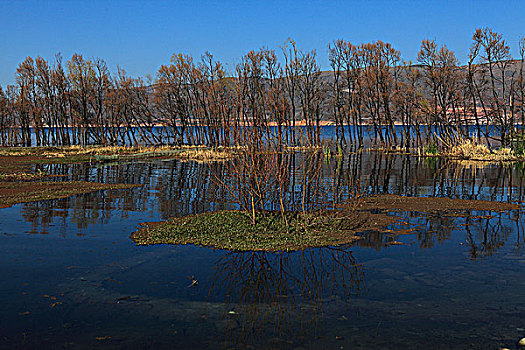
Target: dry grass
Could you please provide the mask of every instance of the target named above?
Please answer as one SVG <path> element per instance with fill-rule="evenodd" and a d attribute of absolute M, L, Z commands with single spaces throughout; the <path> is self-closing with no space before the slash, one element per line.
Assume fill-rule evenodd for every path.
<path fill-rule="evenodd" d="M 237 151 L 232 149 L 226 148 L 211 149 L 207 148 L 199 148 L 188 148 L 184 149 L 178 154 L 176 158 L 182 161 L 210 162 L 215 161 L 226 161 L 232 159 L 235 155 Z"/>
<path fill-rule="evenodd" d="M 0 182 L 8 182 L 27 181 L 44 178 L 48 177 L 52 176 L 48 174 L 39 170 L 35 173 L 19 172 L 3 173 L 2 170 L 3 170 L 0 166 Z M 58 177 L 58 175 L 53 175 L 53 177 Z"/>
<path fill-rule="evenodd" d="M 321 146 L 317 146 L 314 145 L 310 146 L 288 146 L 284 147 L 284 149 L 291 152 L 296 151 L 311 151 L 318 152 L 323 150 L 323 147 Z"/>
<path fill-rule="evenodd" d="M 473 169 L 476 170 L 494 166 L 495 164 L 499 166 L 504 165 L 510 165 L 517 161 L 522 161 L 522 158 L 510 158 L 512 159 L 496 160 L 491 160 L 469 159 L 452 159 L 453 163 L 463 168 Z"/>
<path fill-rule="evenodd" d="M 473 142 L 469 140 L 464 140 L 464 141 L 453 146 L 446 150 L 443 155 L 456 158 L 463 160 L 480 161 L 491 162 L 495 161 L 499 162 L 502 161 L 513 161 L 519 159 L 510 148 L 501 148 L 492 152 L 487 146 Z"/>
<path fill-rule="evenodd" d="M 244 146 L 219 147 L 213 148 L 201 145 L 193 146 L 141 146 L 137 147 L 117 146 L 78 146 L 56 147 L 0 147 L 0 157 L 29 157 L 36 158 L 41 162 L 48 160 L 55 162 L 82 161 L 96 161 L 121 160 L 141 158 L 153 158 L 157 157 L 174 158 L 184 161 L 210 162 L 215 161 L 224 161 L 232 159 L 241 153 L 248 152 L 264 153 L 269 151 L 265 149 L 251 150 Z M 324 149 L 320 146 L 297 146 L 295 147 L 285 147 L 284 150 L 273 150 L 272 153 L 278 153 L 299 151 L 308 152 L 319 152 Z"/>
<path fill-rule="evenodd" d="M 41 153 L 42 156 L 49 158 L 63 158 L 69 156 L 96 155 L 124 155 L 142 153 L 152 153 L 165 151 L 173 149 L 169 146 L 151 147 L 137 147 L 115 146 L 102 146 L 104 147 L 90 146 L 85 147 L 79 146 L 69 146 L 71 147 L 50 148 Z"/>
<path fill-rule="evenodd" d="M 19 147 L 14 148 L 8 147 L 4 148 L 0 148 L 0 156 L 9 157 L 33 157 L 37 158 L 41 161 L 50 160 L 62 162 L 73 161 L 93 161 L 115 159 L 164 157 L 180 159 L 184 161 L 197 161 L 201 162 L 220 161 L 232 159 L 239 150 L 235 148 L 217 148 L 215 149 L 204 146 L 182 146 L 178 147 L 166 146 L 133 147 L 119 146 L 70 146 L 68 147 L 29 147 L 25 148 Z"/>

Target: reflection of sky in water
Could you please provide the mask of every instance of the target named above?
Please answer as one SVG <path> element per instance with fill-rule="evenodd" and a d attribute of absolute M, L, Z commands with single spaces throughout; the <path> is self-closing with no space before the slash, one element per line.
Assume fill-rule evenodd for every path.
<path fill-rule="evenodd" d="M 136 247 L 128 237 L 140 222 L 160 220 L 167 217 L 234 207 L 210 176 L 210 170 L 204 165 L 171 161 L 91 167 L 83 165 L 56 166 L 45 170 L 73 178 L 93 181 L 143 183 L 144 187 L 126 191 L 103 191 L 65 199 L 23 204 L 0 210 L 0 263 L 3 268 L 1 332 L 2 343 L 32 348 L 81 347 L 177 347 L 213 348 L 253 344 L 259 347 L 354 348 L 485 348 L 512 347 L 525 333 L 525 314 L 523 271 L 525 267 L 523 224 L 517 213 L 468 212 L 459 217 L 398 213 L 403 219 L 386 234 L 368 232 L 352 247 L 336 249 L 317 249 L 287 254 L 235 253 L 188 246 L 181 247 L 165 246 Z M 438 160 L 429 162 L 409 157 L 366 153 L 350 155 L 351 161 L 341 162 L 337 178 L 325 178 L 326 190 L 319 195 L 322 200 L 329 198 L 334 182 L 346 189 L 356 184 L 351 180 L 363 173 L 360 190 L 369 193 L 389 193 L 519 201 L 523 198 L 522 178 L 517 167 L 490 166 L 477 169 Z M 333 160 L 330 165 L 323 163 L 326 175 L 339 165 Z"/>

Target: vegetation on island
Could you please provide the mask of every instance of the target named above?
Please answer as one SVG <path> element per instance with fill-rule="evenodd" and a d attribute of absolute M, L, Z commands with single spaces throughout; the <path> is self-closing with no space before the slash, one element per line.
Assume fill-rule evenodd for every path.
<path fill-rule="evenodd" d="M 236 251 L 291 251 L 314 247 L 333 246 L 354 242 L 357 238 L 356 233 L 372 229 L 379 229 L 395 221 L 394 218 L 383 215 L 358 215 L 354 213 L 343 213 L 338 211 L 300 212 L 257 212 L 255 224 L 252 220 L 251 213 L 243 211 L 219 211 L 178 218 L 173 218 L 163 223 L 147 223 L 140 229 L 131 234 L 131 238 L 139 245 L 162 244 L 192 244 Z"/>
<path fill-rule="evenodd" d="M 440 152 L 434 143 L 429 145 L 424 149 L 423 155 L 429 157 L 444 157 L 456 160 L 462 160 L 486 162 L 506 162 L 525 161 L 525 155 L 523 149 L 524 145 L 522 140 L 515 143 L 515 147 L 500 147 L 496 149 L 492 149 L 483 144 L 481 144 L 471 140 L 461 140 L 448 147 L 444 147 Z"/>
<path fill-rule="evenodd" d="M 352 243 L 361 237 L 357 233 L 369 231 L 387 231 L 388 226 L 398 221 L 398 218 L 381 213 L 373 213 L 369 211 L 412 211 L 443 214 L 455 216 L 466 211 L 476 210 L 483 211 L 503 211 L 519 209 L 518 205 L 514 204 L 486 201 L 428 197 L 409 197 L 390 195 L 356 198 L 354 205 L 343 210 L 299 212 L 257 211 L 254 221 L 251 213 L 246 211 L 220 211 L 175 218 L 162 222 L 146 223 L 139 229 L 131 234 L 132 240 L 138 245 L 167 244 L 192 244 L 236 251 L 290 251 L 323 246 L 335 246 Z"/>

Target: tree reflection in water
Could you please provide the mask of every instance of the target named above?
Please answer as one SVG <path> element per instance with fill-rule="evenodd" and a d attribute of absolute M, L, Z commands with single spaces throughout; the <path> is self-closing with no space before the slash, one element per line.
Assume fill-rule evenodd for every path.
<path fill-rule="evenodd" d="M 229 252 L 217 262 L 215 278 L 209 292 L 214 298 L 223 291 L 227 306 L 222 317 L 223 325 L 217 327 L 226 347 L 243 347 L 249 344 L 266 344 L 278 348 L 300 345 L 301 340 L 323 335 L 323 311 L 336 304 L 329 304 L 332 299 L 354 301 L 365 288 L 363 268 L 348 247 L 307 250 L 295 253 Z M 128 217 L 140 223 L 149 212 L 161 219 L 235 207 L 224 190 L 213 181 L 211 173 L 220 174 L 225 168 L 224 164 L 206 164 L 170 162 L 125 163 L 99 167 L 83 164 L 41 166 L 43 171 L 62 176 L 51 181 L 80 180 L 113 183 L 117 182 L 142 183 L 143 187 L 127 191 L 104 191 L 67 198 L 19 205 L 20 214 L 29 225 L 31 233 L 50 233 L 69 235 L 73 232 L 93 232 L 93 225 L 114 225 L 116 233 Z M 474 166 L 437 159 L 428 161 L 406 156 L 368 152 L 356 152 L 328 161 L 321 157 L 324 177 L 319 182 L 323 190 L 310 192 L 312 203 L 326 203 L 336 206 L 332 193 L 354 193 L 359 190 L 365 195 L 388 193 L 407 196 L 427 196 L 519 202 L 525 199 L 524 171 L 519 166 L 503 165 Z M 356 244 L 361 247 L 384 249 L 399 241 L 414 244 L 423 249 L 431 249 L 441 244 L 455 242 L 464 244 L 463 252 L 473 259 L 482 259 L 496 253 L 512 237 L 517 239 L 515 244 L 519 250 L 525 243 L 523 222 L 520 210 L 508 213 L 462 211 L 449 216 L 414 212 L 397 212 L 391 214 L 402 217 L 402 223 L 393 226 L 389 232 L 365 232 Z M 289 202 L 294 204 L 296 187 L 302 177 L 291 168 Z M 294 344 L 287 343 L 287 334 L 293 333 Z M 270 196 L 268 205 L 278 208 L 278 204 Z M 130 232 L 122 232 L 126 237 Z"/>
<path fill-rule="evenodd" d="M 357 261 L 351 250 L 346 247 L 328 247 L 320 249 L 312 249 L 293 253 L 241 252 L 229 252 L 218 261 L 215 267 L 216 271 L 209 293 L 223 291 L 227 307 L 223 318 L 230 321 L 224 331 L 226 345 L 240 348 L 250 344 L 256 344 L 271 339 L 276 347 L 282 348 L 291 346 L 286 335 L 293 334 L 294 341 L 319 336 L 321 331 L 320 317 L 323 311 L 323 304 L 332 298 L 347 300 L 360 294 L 363 288 L 364 275 L 362 267 Z"/>
<path fill-rule="evenodd" d="M 125 220 L 134 213 L 152 212 L 161 219 L 211 211 L 237 208 L 227 191 L 214 181 L 212 174 L 223 174 L 229 167 L 220 163 L 209 164 L 187 163 L 176 161 L 158 162 L 123 163 L 100 166 L 86 164 L 71 164 L 37 165 L 40 170 L 61 177 L 53 177 L 51 181 L 78 180 L 112 183 L 119 182 L 144 184 L 141 188 L 125 191 L 102 191 L 69 198 L 24 204 L 20 205 L 20 212 L 25 221 L 31 224 L 29 232 L 47 234 L 51 225 L 56 225 L 60 234 L 68 235 L 67 225 L 75 225 L 80 233 L 89 229 L 90 225 L 108 223 L 113 217 Z M 525 172 L 522 164 L 508 165 L 452 162 L 444 159 L 422 159 L 409 156 L 355 150 L 339 158 L 326 159 L 322 156 L 313 158 L 316 167 L 322 167 L 321 176 L 315 185 L 317 191 L 305 186 L 306 196 L 312 204 L 335 206 L 349 199 L 357 193 L 368 195 L 388 193 L 407 196 L 428 196 L 518 202 L 525 200 Z M 476 218 L 472 213 L 465 212 L 461 215 L 473 216 L 468 222 L 460 223 L 458 218 L 414 213 L 404 214 L 420 227 L 416 232 L 418 244 L 423 248 L 431 248 L 437 243 L 450 239 L 453 229 L 464 231 L 468 242 L 477 241 L 476 248 L 470 243 L 473 259 L 482 256 L 502 245 L 509 236 L 506 229 L 497 229 L 508 224 L 508 218 L 497 224 L 492 220 Z M 290 176 L 287 191 L 284 196 L 288 209 L 294 209 L 300 206 L 301 177 L 300 166 L 305 160 L 299 155 L 282 157 L 288 163 Z M 379 248 L 387 246 L 393 236 L 369 232 L 359 244 Z M 524 245 L 523 222 L 519 219 L 520 213 L 511 213 L 512 227 L 518 232 L 516 244 L 518 248 Z M 278 197 L 268 196 L 267 209 L 279 209 Z"/>
<path fill-rule="evenodd" d="M 504 246 L 512 230 L 512 228 L 504 224 L 500 213 L 496 218 L 487 218 L 476 216 L 469 216 L 465 219 L 466 241 L 469 251 L 470 256 L 472 260 L 481 259 L 491 255 L 499 249 Z"/>

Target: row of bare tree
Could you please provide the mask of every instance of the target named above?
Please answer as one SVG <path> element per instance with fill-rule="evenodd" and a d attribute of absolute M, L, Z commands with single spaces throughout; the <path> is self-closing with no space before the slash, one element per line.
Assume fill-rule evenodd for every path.
<path fill-rule="evenodd" d="M 501 35 L 488 28 L 475 30 L 467 64 L 460 67 L 454 53 L 444 45 L 440 46 L 433 40 L 423 40 L 418 56 L 418 66 L 401 61 L 401 54 L 389 44 L 381 41 L 356 45 L 339 39 L 329 45 L 329 59 L 332 70 L 328 73 L 321 72 L 315 51 L 299 50 L 291 38 L 281 46 L 282 60 L 278 59 L 276 52 L 265 48 L 247 53 L 228 75 L 223 64 L 207 52 L 196 62 L 190 55 L 173 55 L 169 64 L 160 66 L 155 79 L 130 78 L 122 68 L 112 75 L 102 59 L 87 59 L 77 53 L 66 63 L 58 54 L 52 64 L 41 57 L 27 57 L 17 68 L 16 83 L 0 90 L 0 146 L 79 145 L 201 144 L 216 146 L 273 144 L 278 146 L 319 145 L 322 139 L 322 120 L 335 123 L 337 141 L 362 147 L 367 139 L 383 147 L 411 148 L 424 146 L 430 142 L 447 146 L 459 138 L 474 138 L 480 142 L 498 141 L 506 145 L 522 135 L 525 122 L 525 81 L 524 77 L 525 37 L 520 40 L 520 59 L 512 60 L 508 45 Z"/>

